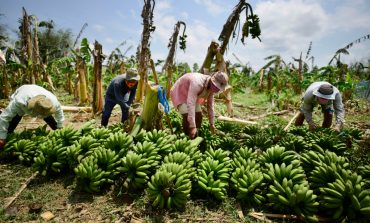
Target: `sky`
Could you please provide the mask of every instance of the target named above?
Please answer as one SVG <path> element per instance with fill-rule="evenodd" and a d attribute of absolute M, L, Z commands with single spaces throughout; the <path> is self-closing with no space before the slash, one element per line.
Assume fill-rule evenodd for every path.
<path fill-rule="evenodd" d="M 273 55 L 280 55 L 286 63 L 293 62 L 292 57 L 299 58 L 301 52 L 304 59 L 311 40 L 313 45 L 309 56 L 314 56 L 314 65 L 320 66 L 326 66 L 337 50 L 356 40 L 370 33 L 370 0 L 253 0 L 248 2 L 260 19 L 261 33 L 261 43 L 256 39 L 248 38 L 244 46 L 240 40 L 232 40 L 224 57 L 232 63 L 248 64 L 256 71 L 267 63 L 266 57 Z M 84 23 L 88 24 L 82 35 L 92 44 L 97 41 L 103 45 L 103 52 L 107 55 L 122 42 L 126 41 L 125 45 L 119 48 L 123 52 L 131 45 L 133 50 L 128 51 L 127 56 L 134 55 L 137 47 L 141 40 L 142 26 L 141 12 L 144 0 L 0 0 L 0 23 L 5 24 L 9 31 L 13 35 L 18 26 L 18 20 L 22 15 L 22 6 L 26 9 L 29 15 L 36 15 L 39 21 L 54 20 L 57 29 L 70 29 L 76 38 Z M 187 46 L 185 52 L 178 48 L 174 62 L 186 62 L 191 66 L 195 63 L 202 64 L 209 46 L 212 40 L 217 40 L 223 26 L 234 7 L 238 4 L 239 0 L 156 0 L 154 11 L 154 25 L 156 29 L 150 40 L 151 46 L 152 58 L 155 62 L 159 59 L 163 60 L 167 57 L 169 40 L 174 30 L 174 25 L 179 21 L 186 22 Z M 370 58 L 370 39 L 355 45 L 348 50 L 350 54 L 342 56 L 342 60 L 348 63 L 359 61 L 363 62 Z M 243 23 L 246 17 L 243 12 L 239 20 Z"/>

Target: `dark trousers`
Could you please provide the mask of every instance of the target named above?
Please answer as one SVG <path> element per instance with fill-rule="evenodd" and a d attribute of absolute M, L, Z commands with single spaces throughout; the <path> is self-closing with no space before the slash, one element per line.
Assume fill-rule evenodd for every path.
<path fill-rule="evenodd" d="M 109 98 L 106 98 L 104 108 L 103 108 L 101 124 L 103 126 L 107 126 L 108 124 L 109 119 L 111 115 L 112 111 L 114 107 L 117 103 L 117 102 Z M 124 123 L 128 118 L 129 114 L 129 110 L 121 106 L 122 115 L 121 122 Z"/>
<path fill-rule="evenodd" d="M 10 121 L 8 129 L 8 134 L 13 133 L 15 129 L 21 120 L 22 118 L 22 116 L 17 115 Z M 57 129 L 57 123 L 54 118 L 53 116 L 49 116 L 45 118 L 44 117 L 44 121 L 48 124 L 50 128 L 54 130 Z"/>
<path fill-rule="evenodd" d="M 324 117 L 322 125 L 323 128 L 330 128 L 332 124 L 333 114 L 334 113 L 324 111 Z M 305 118 L 304 114 L 301 111 L 295 121 L 295 126 L 299 126 L 303 125 Z"/>

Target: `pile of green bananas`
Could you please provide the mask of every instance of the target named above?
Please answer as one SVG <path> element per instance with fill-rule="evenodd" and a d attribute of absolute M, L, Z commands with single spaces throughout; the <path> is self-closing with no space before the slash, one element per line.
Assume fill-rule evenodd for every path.
<path fill-rule="evenodd" d="M 231 170 L 227 163 L 223 163 L 210 157 L 208 157 L 198 165 L 196 180 L 200 188 L 209 194 L 213 195 L 217 199 L 221 200 L 225 199 L 227 193 L 228 181 L 230 177 L 229 173 Z"/>
<path fill-rule="evenodd" d="M 369 222 L 370 218 L 370 193 L 369 189 L 363 188 L 364 184 L 361 176 L 354 173 L 353 175 L 350 171 L 344 171 L 344 169 L 339 177 L 332 183 L 328 183 L 327 186 L 320 188 L 321 195 L 320 197 L 321 201 L 320 203 L 328 212 L 332 213 L 332 218 L 337 221 L 340 221 L 346 218 L 351 222 L 353 221 L 360 222 Z"/>
<path fill-rule="evenodd" d="M 106 175 L 105 171 L 104 171 L 98 167 L 98 163 L 96 157 L 92 156 L 91 156 L 84 158 L 80 163 L 74 170 L 74 171 L 77 176 L 77 182 L 80 187 L 87 192 L 92 193 L 96 192 L 100 192 L 103 185 L 106 183 L 112 184 L 113 180 L 103 177 Z"/>
<path fill-rule="evenodd" d="M 233 185 L 237 192 L 237 198 L 251 205 L 260 205 L 264 202 L 265 198 L 261 195 L 262 193 L 262 189 L 264 186 L 263 182 L 264 178 L 262 172 L 253 168 L 246 167 L 242 166 L 243 167 L 237 167 L 233 173 L 232 172 L 231 180 L 233 183 Z"/>
<path fill-rule="evenodd" d="M 286 178 L 284 178 L 280 184 L 276 179 L 269 187 L 269 191 L 266 195 L 274 208 L 281 211 L 293 212 L 300 216 L 303 216 L 307 221 L 318 222 L 318 218 L 313 214 L 317 212 L 317 208 L 319 204 L 316 200 L 317 200 L 317 195 L 314 194 L 312 190 L 309 189 L 307 181 L 301 183 L 293 184 L 293 181 Z"/>
<path fill-rule="evenodd" d="M 117 170 L 122 174 L 121 177 L 123 181 L 122 185 L 125 190 L 136 190 L 144 188 L 149 178 L 150 171 L 151 165 L 147 164 L 149 159 L 145 158 L 144 158 L 142 154 L 137 154 L 133 151 L 129 151 L 125 157 L 121 159 L 121 163 Z"/>
<path fill-rule="evenodd" d="M 70 126 L 68 126 L 61 129 L 56 129 L 58 130 L 53 131 L 49 134 L 49 138 L 53 138 L 57 139 L 62 146 L 69 146 L 73 145 L 76 141 L 78 141 L 80 137 L 80 133 L 72 127 Z"/>
<path fill-rule="evenodd" d="M 183 208 L 185 205 L 189 197 L 192 186 L 189 176 L 186 169 L 184 166 L 176 163 L 166 163 L 161 166 L 151 178 L 151 180 L 148 184 L 148 191 L 149 197 L 152 202 L 153 207 L 157 207 L 162 208 L 167 207 L 168 209 L 173 208 Z"/>

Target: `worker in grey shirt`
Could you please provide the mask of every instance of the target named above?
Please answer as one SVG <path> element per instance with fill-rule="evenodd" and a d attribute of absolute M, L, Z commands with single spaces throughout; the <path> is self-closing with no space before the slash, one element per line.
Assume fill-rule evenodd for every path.
<path fill-rule="evenodd" d="M 6 143 L 7 134 L 12 133 L 15 129 L 25 114 L 35 117 L 43 118 L 46 123 L 54 130 L 58 128 L 62 128 L 64 119 L 64 115 L 62 110 L 61 105 L 54 94 L 43 88 L 37 85 L 24 85 L 19 87 L 11 97 L 11 101 L 4 111 L 0 115 L 0 149 L 4 147 Z M 55 118 L 56 119 L 51 115 L 55 114 Z"/>
<path fill-rule="evenodd" d="M 302 100 L 302 104 L 299 115 L 296 119 L 295 124 L 297 126 L 303 125 L 305 119 L 309 125 L 309 129 L 312 131 L 316 129 L 317 127 L 313 120 L 312 115 L 313 109 L 317 104 L 321 104 L 322 111 L 324 114 L 324 119 L 322 125 L 323 128 L 330 128 L 332 124 L 333 114 L 334 112 L 336 116 L 336 123 L 333 129 L 339 132 L 343 125 L 344 121 L 344 115 L 345 113 L 341 95 L 338 89 L 329 83 L 324 81 L 320 82 L 315 82 L 311 84 L 305 92 Z"/>

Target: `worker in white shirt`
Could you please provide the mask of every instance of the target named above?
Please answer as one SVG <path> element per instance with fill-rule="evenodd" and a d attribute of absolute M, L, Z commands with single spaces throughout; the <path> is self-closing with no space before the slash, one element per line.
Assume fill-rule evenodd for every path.
<path fill-rule="evenodd" d="M 39 86 L 35 85 L 24 85 L 19 87 L 11 97 L 10 103 L 0 115 L 0 150 L 5 146 L 7 134 L 13 133 L 15 129 L 21 120 L 24 115 L 29 115 L 33 117 L 37 117 L 41 118 L 54 130 L 58 128 L 62 128 L 64 119 L 64 115 L 62 110 L 61 105 L 54 94 L 43 88 Z M 53 116 L 54 113 L 55 119 Z"/>

